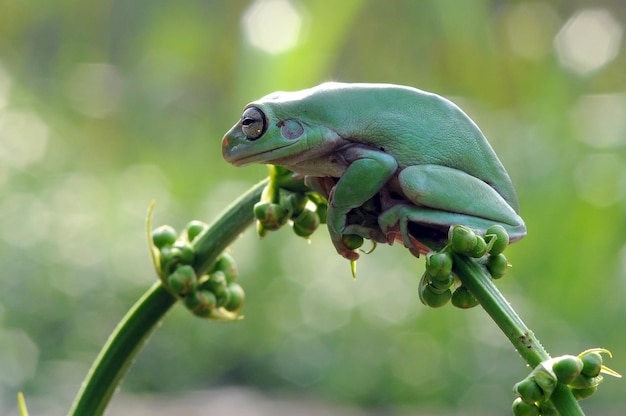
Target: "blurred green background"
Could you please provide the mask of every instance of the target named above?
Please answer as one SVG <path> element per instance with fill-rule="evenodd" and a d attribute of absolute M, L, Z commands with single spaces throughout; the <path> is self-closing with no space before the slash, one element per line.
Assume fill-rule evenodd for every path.
<path fill-rule="evenodd" d="M 236 169 L 221 160 L 220 140 L 247 102 L 272 91 L 302 89 L 329 80 L 407 84 L 443 95 L 458 103 L 479 124 L 507 168 L 517 189 L 530 235 L 506 251 L 514 266 L 499 286 L 552 354 L 577 353 L 589 347 L 604 346 L 616 355 L 606 364 L 626 373 L 626 53 L 623 40 L 626 11 L 622 1 L 387 1 L 331 0 L 183 1 L 148 0 L 84 2 L 0 0 L 0 414 L 15 414 L 16 391 L 24 391 L 31 414 L 64 414 L 94 358 L 119 319 L 154 280 L 144 236 L 145 211 L 152 198 L 157 201 L 154 224 L 168 223 L 180 229 L 192 218 L 208 222 L 244 190 L 267 175 L 265 166 Z M 509 414 L 513 384 L 529 370 L 482 310 L 428 309 L 419 304 L 416 287 L 424 265 L 399 246 L 380 248 L 358 261 L 359 279 L 352 281 L 348 262 L 336 255 L 324 229 L 317 232 L 309 244 L 286 229 L 259 240 L 251 229 L 232 248 L 248 298 L 244 321 L 228 324 L 207 323 L 176 307 L 141 354 L 122 386 L 122 394 L 176 399 L 187 392 L 236 386 L 274 397 L 302 398 L 378 414 Z M 589 414 L 620 414 L 626 406 L 624 381 L 610 379 L 583 405 Z"/>

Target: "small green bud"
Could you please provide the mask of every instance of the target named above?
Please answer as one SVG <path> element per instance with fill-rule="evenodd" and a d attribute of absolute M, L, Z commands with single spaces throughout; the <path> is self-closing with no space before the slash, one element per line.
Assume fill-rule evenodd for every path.
<path fill-rule="evenodd" d="M 487 243 L 488 252 L 492 255 L 496 255 L 502 253 L 509 244 L 509 236 L 504 227 L 498 224 L 494 224 L 487 229 L 485 235 L 485 240 Z"/>
<path fill-rule="evenodd" d="M 544 395 L 544 393 L 542 389 L 532 377 L 528 377 L 523 380 L 519 382 L 514 385 L 514 391 L 524 402 L 529 403 L 534 403 L 542 399 Z"/>
<path fill-rule="evenodd" d="M 589 352 L 591 353 L 583 354 L 580 358 L 582 361 L 583 366 L 582 370 L 582 374 L 588 377 L 595 377 L 599 376 L 601 369 L 603 361 L 602 357 L 599 353 L 595 352 Z"/>
<path fill-rule="evenodd" d="M 212 270 L 214 271 L 218 270 L 224 273 L 227 283 L 231 283 L 237 278 L 238 274 L 238 270 L 237 265 L 233 257 L 229 253 L 223 252 Z"/>
<path fill-rule="evenodd" d="M 597 385 L 595 386 L 584 388 L 572 388 L 571 390 L 576 400 L 581 400 L 589 397 L 594 394 L 597 390 Z"/>
<path fill-rule="evenodd" d="M 436 308 L 443 306 L 451 299 L 452 293 L 449 288 L 441 291 L 431 284 L 426 284 L 428 285 L 423 285 L 420 289 L 420 299 L 424 305 Z"/>
<path fill-rule="evenodd" d="M 186 265 L 181 265 L 173 273 L 168 276 L 167 282 L 171 290 L 180 296 L 184 296 L 191 292 L 196 290 L 197 284 L 197 278 L 193 267 Z"/>
<path fill-rule="evenodd" d="M 432 252 L 427 255 L 426 260 L 426 272 L 435 279 L 440 278 L 447 278 L 451 274 L 452 268 L 452 259 L 449 253 L 445 252 Z"/>
<path fill-rule="evenodd" d="M 559 381 L 565 384 L 568 384 L 574 380 L 580 374 L 583 367 L 583 362 L 577 357 L 569 355 L 554 358 L 554 363 L 552 369 L 556 376 Z"/>
<path fill-rule="evenodd" d="M 430 276 L 430 281 L 432 285 L 440 293 L 442 293 L 446 291 L 454 282 L 454 275 L 451 273 L 444 277 L 439 277 L 435 278 L 434 276 Z"/>
<path fill-rule="evenodd" d="M 228 302 L 228 298 L 229 294 L 227 290 L 227 283 L 225 275 L 223 272 L 218 270 L 209 276 L 208 280 L 202 283 L 201 289 L 211 291 L 215 296 L 216 300 L 215 304 L 218 306 L 222 306 Z"/>
<path fill-rule="evenodd" d="M 290 193 L 284 200 L 282 204 L 288 211 L 292 213 L 292 218 L 299 216 L 305 208 L 306 204 L 308 201 L 308 197 L 303 193 Z"/>
<path fill-rule="evenodd" d="M 206 229 L 208 228 L 208 225 L 202 222 L 197 220 L 192 220 L 194 221 L 189 222 L 186 227 L 187 235 L 187 239 L 190 243 L 191 242 L 201 233 Z"/>
<path fill-rule="evenodd" d="M 187 243 L 177 242 L 172 246 L 162 248 L 160 252 L 160 260 L 161 270 L 165 273 L 171 273 L 176 266 L 187 264 L 192 264 L 195 256 L 195 253 L 191 245 Z"/>
<path fill-rule="evenodd" d="M 586 389 L 592 387 L 597 387 L 602 381 L 604 377 L 600 375 L 595 377 L 589 377 L 582 373 L 568 384 L 571 388 L 576 389 Z"/>
<path fill-rule="evenodd" d="M 342 236 L 342 241 L 347 248 L 351 250 L 354 250 L 360 248 L 363 244 L 364 240 L 361 236 L 353 234 L 347 234 Z"/>
<path fill-rule="evenodd" d="M 255 204 L 253 211 L 256 219 L 263 224 L 264 229 L 268 231 L 273 231 L 278 229 L 284 225 L 289 219 L 288 211 L 280 205 L 261 201 Z"/>
<path fill-rule="evenodd" d="M 320 223 L 317 213 L 308 209 L 304 209 L 295 219 L 293 223 L 293 230 L 298 236 L 303 237 L 309 237 L 318 227 Z"/>
<path fill-rule="evenodd" d="M 185 306 L 195 314 L 195 315 L 203 317 L 209 317 L 216 305 L 216 299 L 215 295 L 211 292 L 206 290 L 199 290 L 189 294 L 189 296 L 185 297 L 184 302 Z"/>
<path fill-rule="evenodd" d="M 174 244 L 177 238 L 177 234 L 175 229 L 168 225 L 164 225 L 157 228 L 152 231 L 152 239 L 153 243 L 157 248 L 161 249 L 165 247 L 168 247 Z"/>
<path fill-rule="evenodd" d="M 466 286 L 461 285 L 453 292 L 451 300 L 452 304 L 458 308 L 467 309 L 477 306 L 479 302 L 469 290 Z"/>
<path fill-rule="evenodd" d="M 243 288 L 239 284 L 235 283 L 231 283 L 227 289 L 229 293 L 229 298 L 228 302 L 224 306 L 224 308 L 232 312 L 238 312 L 242 307 L 245 300 L 245 294 Z"/>
<path fill-rule="evenodd" d="M 477 258 L 483 257 L 486 254 L 487 250 L 487 246 L 484 239 L 480 236 L 477 235 L 476 238 L 475 246 L 472 248 L 468 254 L 470 257 Z"/>
<path fill-rule="evenodd" d="M 454 226 L 451 231 L 451 235 L 450 239 L 452 248 L 456 253 L 467 255 L 474 250 L 477 244 L 477 237 L 473 230 L 467 227 L 463 226 Z"/>
<path fill-rule="evenodd" d="M 540 414 L 539 408 L 534 404 L 525 402 L 519 397 L 514 400 L 512 407 L 513 415 L 516 416 L 539 416 Z"/>
<path fill-rule="evenodd" d="M 487 260 L 486 267 L 490 274 L 493 279 L 498 279 L 504 276 L 509 266 L 508 262 L 504 254 L 501 253 L 496 255 L 490 255 Z"/>

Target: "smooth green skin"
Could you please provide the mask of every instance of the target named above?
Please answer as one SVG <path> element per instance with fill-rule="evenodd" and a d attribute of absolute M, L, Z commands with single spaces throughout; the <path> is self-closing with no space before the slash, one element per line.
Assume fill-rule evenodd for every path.
<path fill-rule="evenodd" d="M 355 261 L 359 254 L 343 245 L 342 236 L 353 233 L 380 242 L 389 242 L 401 238 L 405 246 L 414 249 L 420 244 L 409 234 L 408 223 L 446 230 L 452 225 L 463 224 L 482 233 L 492 224 L 503 225 L 514 242 L 526 235 L 526 227 L 519 213 L 518 200 L 510 178 L 485 137 L 473 121 L 453 103 L 440 96 L 409 87 L 386 84 L 360 84 L 326 83 L 303 91 L 273 93 L 247 105 L 241 120 L 228 131 L 223 139 L 222 150 L 225 160 L 237 166 L 259 163 L 279 165 L 306 176 L 311 187 L 329 199 L 327 222 L 332 241 L 340 255 Z M 379 230 L 355 224 L 347 224 L 348 213 L 376 195 L 380 197 Z M 258 128 L 251 133 L 250 126 L 253 121 L 246 109 L 257 108 L 262 119 L 252 126 Z"/>

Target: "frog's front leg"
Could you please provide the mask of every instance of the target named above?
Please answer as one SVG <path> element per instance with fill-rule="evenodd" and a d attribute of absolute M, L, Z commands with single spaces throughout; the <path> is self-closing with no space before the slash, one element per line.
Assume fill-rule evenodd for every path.
<path fill-rule="evenodd" d="M 347 214 L 353 209 L 361 206 L 368 200 L 377 194 L 380 190 L 397 170 L 397 163 L 394 157 L 386 153 L 368 148 L 354 147 L 343 152 L 343 156 L 348 164 L 347 168 L 331 191 L 329 197 L 329 207 L 327 215 L 327 223 L 331 239 L 338 253 L 352 261 L 358 259 L 359 254 L 346 246 L 343 241 L 343 236 L 351 233 L 346 230 Z"/>
<path fill-rule="evenodd" d="M 400 186 L 408 201 L 391 207 L 379 216 L 379 225 L 384 234 L 398 225 L 405 246 L 411 248 L 412 244 L 408 230 L 408 221 L 427 226 L 444 229 L 452 225 L 461 224 L 483 233 L 492 224 L 501 224 L 508 232 L 512 242 L 521 238 L 526 234 L 526 227 L 521 217 L 495 189 L 483 181 L 460 170 L 438 165 L 416 165 L 404 169 L 398 176 Z"/>

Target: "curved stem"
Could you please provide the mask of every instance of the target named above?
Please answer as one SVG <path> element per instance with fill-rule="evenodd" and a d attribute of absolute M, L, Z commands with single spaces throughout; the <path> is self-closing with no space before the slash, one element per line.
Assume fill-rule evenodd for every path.
<path fill-rule="evenodd" d="M 454 270 L 463 284 L 467 287 L 511 342 L 526 362 L 533 368 L 550 357 L 547 352 L 533 333 L 524 323 L 492 281 L 491 277 L 474 260 L 464 256 L 453 254 L 453 260 Z M 561 415 L 568 416 L 585 416 L 569 388 L 559 382 L 550 399 Z"/>
<path fill-rule="evenodd" d="M 76 416 L 88 415 L 93 416 L 102 415 L 122 379 L 143 346 L 177 300 L 161 283 L 157 282 L 143 295 L 120 322 L 111 335 L 93 364 L 70 410 L 69 415 Z M 195 240 L 194 247 L 196 254 L 195 268 L 199 274 L 206 272 L 220 255 L 253 221 L 253 206 L 259 199 L 268 180 L 264 180 L 252 188 L 227 208 L 205 232 Z"/>

